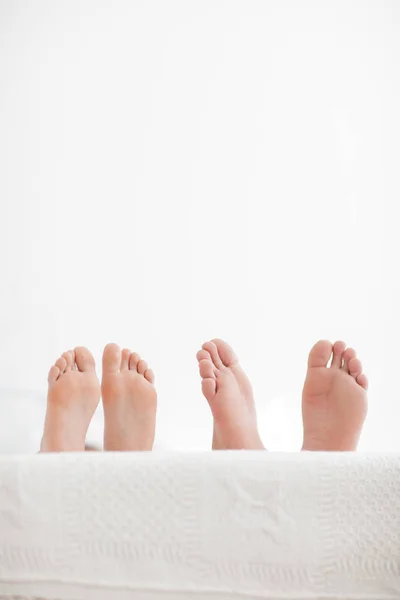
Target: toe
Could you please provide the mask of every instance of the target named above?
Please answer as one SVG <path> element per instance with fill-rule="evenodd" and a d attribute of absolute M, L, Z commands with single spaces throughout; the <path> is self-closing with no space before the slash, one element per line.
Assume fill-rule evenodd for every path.
<path fill-rule="evenodd" d="M 342 367 L 343 361 L 343 355 L 345 351 L 346 347 L 346 346 L 345 342 L 341 341 L 336 341 L 333 347 L 333 355 L 331 367 L 334 368 L 339 369 Z"/>
<path fill-rule="evenodd" d="M 212 341 L 217 348 L 219 356 L 226 367 L 231 367 L 238 363 L 238 359 L 235 353 L 229 344 L 223 340 L 219 339 L 213 339 Z"/>
<path fill-rule="evenodd" d="M 154 384 L 155 378 L 154 372 L 150 369 L 147 369 L 144 374 L 144 376 L 148 382 L 149 381 L 152 384 Z"/>
<path fill-rule="evenodd" d="M 140 375 L 144 375 L 145 372 L 148 368 L 147 362 L 144 360 L 140 360 L 137 365 L 137 371 Z"/>
<path fill-rule="evenodd" d="M 61 357 L 56 361 L 55 366 L 59 368 L 60 372 L 60 374 L 62 374 L 64 373 L 67 366 L 66 360 L 62 357 Z"/>
<path fill-rule="evenodd" d="M 207 378 L 215 379 L 214 366 L 210 358 L 208 359 L 204 359 L 199 362 L 199 368 L 200 376 L 204 379 L 209 379 Z"/>
<path fill-rule="evenodd" d="M 75 354 L 75 358 L 77 367 L 80 372 L 86 372 L 95 370 L 95 363 L 94 359 L 92 355 L 88 349 L 84 347 L 78 347 L 74 349 Z"/>
<path fill-rule="evenodd" d="M 131 354 L 131 352 L 130 350 L 125 348 L 125 349 L 122 350 L 121 357 L 121 361 L 120 370 L 128 370 L 129 368 L 129 362 Z"/>
<path fill-rule="evenodd" d="M 356 353 L 354 349 L 352 348 L 347 348 L 343 355 L 343 363 L 342 370 L 346 372 L 347 373 L 349 373 L 349 363 L 352 359 L 356 358 Z"/>
<path fill-rule="evenodd" d="M 137 371 L 137 366 L 140 360 L 141 360 L 139 354 L 134 352 L 134 353 L 131 354 L 129 361 L 129 369 L 132 370 Z"/>
<path fill-rule="evenodd" d="M 353 358 L 349 361 L 348 366 L 349 370 L 349 374 L 355 379 L 362 373 L 362 365 L 360 360 L 356 358 Z"/>
<path fill-rule="evenodd" d="M 72 356 L 70 352 L 68 351 L 69 352 L 64 352 L 62 356 L 65 359 L 66 363 L 66 367 L 65 372 L 68 372 L 72 370 L 73 364 Z"/>
<path fill-rule="evenodd" d="M 199 362 L 202 360 L 211 360 L 210 353 L 203 349 L 198 352 L 197 353 L 196 357 Z"/>
<path fill-rule="evenodd" d="M 218 349 L 215 343 L 211 341 L 210 341 L 203 344 L 202 348 L 208 352 L 209 353 L 216 368 L 220 369 L 223 365 L 223 363 L 219 355 Z"/>
<path fill-rule="evenodd" d="M 60 374 L 60 370 L 59 367 L 54 365 L 50 370 L 49 372 L 48 379 L 48 383 L 51 385 L 56 382 L 56 381 Z"/>
<path fill-rule="evenodd" d="M 103 373 L 109 373 L 118 372 L 120 368 L 121 362 L 121 350 L 117 344 L 111 343 L 105 346 L 103 354 Z"/>
<path fill-rule="evenodd" d="M 71 353 L 72 361 L 72 370 L 77 371 L 78 369 L 76 362 L 76 359 L 75 350 L 69 350 L 70 355 Z"/>
<path fill-rule="evenodd" d="M 202 391 L 205 397 L 208 401 L 212 401 L 216 393 L 216 381 L 213 379 L 203 379 L 202 382 Z"/>
<path fill-rule="evenodd" d="M 367 391 L 369 386 L 369 384 L 367 376 L 365 374 L 361 373 L 361 374 L 357 376 L 356 380 L 359 385 L 365 390 Z"/>
<path fill-rule="evenodd" d="M 322 367 L 326 367 L 328 363 L 332 353 L 332 343 L 326 340 L 321 340 L 315 344 L 311 351 L 309 355 L 308 364 L 309 368 Z"/>

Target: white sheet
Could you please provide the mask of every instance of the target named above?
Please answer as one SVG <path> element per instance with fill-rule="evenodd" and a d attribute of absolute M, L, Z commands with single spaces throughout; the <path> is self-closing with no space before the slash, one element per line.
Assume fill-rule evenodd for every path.
<path fill-rule="evenodd" d="M 174 599 L 219 600 L 314 600 L 318 599 L 383 600 L 400 599 L 400 455 L 274 454 L 251 452 L 197 454 L 107 454 L 99 453 L 4 457 L 0 459 L 0 596 L 70 600 L 170 600 Z"/>

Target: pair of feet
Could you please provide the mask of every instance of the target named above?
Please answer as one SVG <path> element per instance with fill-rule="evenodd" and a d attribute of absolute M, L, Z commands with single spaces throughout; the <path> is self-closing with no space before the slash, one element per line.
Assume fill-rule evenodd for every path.
<path fill-rule="evenodd" d="M 103 375 L 101 386 L 96 374 L 94 358 L 85 347 L 64 353 L 50 370 L 48 402 L 44 432 L 41 447 L 41 452 L 83 451 L 88 427 L 102 395 L 105 421 L 104 449 L 114 451 L 151 450 L 154 442 L 157 402 L 153 373 L 139 355 L 126 349 L 122 350 L 114 344 L 108 344 L 103 353 Z M 367 411 L 366 391 L 368 383 L 354 350 L 346 348 L 344 342 L 332 343 L 320 340 L 313 348 L 309 357 L 307 375 L 303 392 L 304 450 L 352 451 L 356 449 Z M 224 341 L 216 339 L 205 343 L 197 355 L 203 392 L 210 406 L 214 418 L 213 449 L 264 449 L 258 430 L 255 404 L 251 385 L 232 349 Z"/>
<path fill-rule="evenodd" d="M 157 395 L 154 386 L 154 374 L 147 364 L 138 354 L 126 349 L 122 350 L 115 344 L 108 344 L 103 352 L 103 375 L 101 385 L 96 374 L 95 362 L 91 353 L 85 347 L 79 347 L 64 353 L 50 370 L 48 380 L 49 386 L 47 407 L 44 430 L 40 452 L 84 451 L 87 432 L 101 397 L 103 401 L 105 423 L 104 434 L 104 449 L 110 451 L 122 451 L 151 450 L 154 444 L 157 402 Z"/>
<path fill-rule="evenodd" d="M 319 341 L 312 349 L 309 355 L 307 373 L 303 391 L 302 404 L 303 426 L 303 450 L 324 451 L 352 451 L 356 450 L 367 412 L 367 397 L 368 381 L 362 370 L 362 365 L 352 348 L 346 349 L 346 343 L 339 341 L 333 345 L 327 341 Z M 203 393 L 210 405 L 214 419 L 213 449 L 264 449 L 258 430 L 255 406 L 251 384 L 231 347 L 220 339 L 205 343 L 197 355 L 202 383 Z"/>

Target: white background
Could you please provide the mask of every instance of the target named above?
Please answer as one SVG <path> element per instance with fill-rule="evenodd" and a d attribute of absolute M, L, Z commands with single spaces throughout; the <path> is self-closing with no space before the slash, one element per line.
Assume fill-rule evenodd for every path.
<path fill-rule="evenodd" d="M 297 450 L 301 443 L 300 400 L 308 350 L 318 338 L 343 339 L 356 347 L 371 381 L 370 412 L 361 445 L 362 450 L 400 450 L 400 398 L 398 383 L 400 281 L 399 277 L 400 51 L 400 6 L 399 2 L 202 0 L 137 1 L 0 1 L 0 264 L 1 282 L 0 341 L 0 451 L 36 451 L 45 404 L 47 370 L 62 351 L 76 345 L 88 345 L 99 361 L 104 345 L 111 340 L 141 353 L 156 371 L 159 394 L 158 448 L 207 449 L 211 439 L 211 417 L 201 393 L 195 355 L 202 342 L 213 336 L 224 337 L 234 346 L 254 384 L 264 442 L 270 449 Z M 91 430 L 91 440 L 101 440 L 101 414 Z"/>

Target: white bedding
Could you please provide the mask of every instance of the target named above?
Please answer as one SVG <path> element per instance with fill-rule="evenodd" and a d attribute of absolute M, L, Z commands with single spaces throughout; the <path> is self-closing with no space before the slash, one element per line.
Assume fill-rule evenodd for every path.
<path fill-rule="evenodd" d="M 108 454 L 98 453 L 0 457 L 0 598 L 12 597 L 72 600 L 170 600 L 175 599 L 206 600 L 322 600 L 384 600 L 400 598 L 400 455 L 274 454 L 253 452 L 195 454 Z"/>

